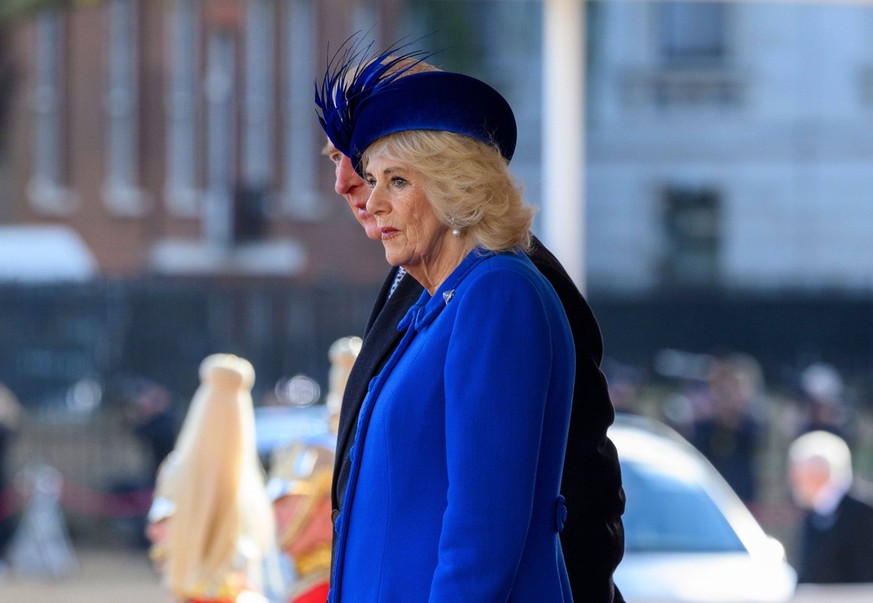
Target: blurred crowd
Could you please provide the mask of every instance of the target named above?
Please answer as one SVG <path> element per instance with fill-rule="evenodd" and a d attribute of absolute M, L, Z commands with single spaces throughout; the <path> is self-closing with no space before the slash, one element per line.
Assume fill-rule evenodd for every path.
<path fill-rule="evenodd" d="M 779 383 L 767 383 L 762 365 L 750 354 L 731 352 L 700 354 L 665 349 L 654 358 L 651 367 L 641 368 L 607 360 L 604 364 L 613 403 L 617 412 L 648 415 L 663 421 L 675 429 L 704 454 L 745 502 L 752 506 L 763 498 L 762 482 L 770 477 L 761 474 L 774 464 L 766 458 L 771 449 L 784 454 L 792 440 L 805 433 L 822 430 L 839 436 L 866 458 L 873 434 L 866 434 L 865 409 L 851 393 L 839 371 L 832 365 L 822 362 L 813 362 L 790 374 L 789 378 Z M 784 467 L 787 459 L 783 458 L 775 466 Z"/>

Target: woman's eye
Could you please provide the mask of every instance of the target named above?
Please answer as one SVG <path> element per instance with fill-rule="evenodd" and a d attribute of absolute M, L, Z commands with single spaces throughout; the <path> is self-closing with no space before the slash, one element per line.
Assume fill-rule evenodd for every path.
<path fill-rule="evenodd" d="M 370 188 L 375 188 L 376 184 L 376 182 L 375 178 L 368 178 L 367 177 L 366 182 Z"/>
<path fill-rule="evenodd" d="M 393 177 L 391 181 L 393 185 L 397 188 L 401 188 L 407 184 L 407 182 L 404 178 L 400 177 Z"/>
<path fill-rule="evenodd" d="M 338 164 L 341 162 L 342 158 L 342 154 L 338 152 L 333 152 L 335 153 L 331 153 L 329 157 L 333 163 Z"/>

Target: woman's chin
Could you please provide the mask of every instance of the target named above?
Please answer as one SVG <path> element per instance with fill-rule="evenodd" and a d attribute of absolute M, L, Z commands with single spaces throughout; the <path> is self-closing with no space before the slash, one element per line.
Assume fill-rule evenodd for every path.
<path fill-rule="evenodd" d="M 392 266 L 399 266 L 403 265 L 407 257 L 403 255 L 395 253 L 390 245 L 385 245 L 385 257 L 387 262 Z"/>

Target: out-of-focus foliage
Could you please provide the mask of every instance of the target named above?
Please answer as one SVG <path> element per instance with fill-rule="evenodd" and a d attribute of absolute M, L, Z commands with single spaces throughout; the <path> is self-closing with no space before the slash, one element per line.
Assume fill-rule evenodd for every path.
<path fill-rule="evenodd" d="M 6 22 L 14 19 L 28 16 L 34 12 L 47 7 L 66 8 L 78 4 L 95 4 L 102 0 L 0 0 L 0 22 Z"/>
<path fill-rule="evenodd" d="M 422 0 L 408 0 L 408 7 L 420 31 L 420 35 L 425 36 L 424 45 L 430 45 L 439 51 L 432 61 L 439 66 L 462 72 L 475 72 L 476 59 L 483 52 L 477 45 L 480 36 L 477 31 L 474 7 L 465 2 Z"/>

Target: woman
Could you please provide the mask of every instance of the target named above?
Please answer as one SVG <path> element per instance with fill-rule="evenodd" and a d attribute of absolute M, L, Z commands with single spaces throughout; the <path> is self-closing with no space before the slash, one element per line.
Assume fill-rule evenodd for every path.
<path fill-rule="evenodd" d="M 361 63 L 353 50 L 327 75 L 317 98 L 322 126 L 337 149 L 349 156 L 373 189 L 366 209 L 376 217 L 387 259 L 421 283 L 425 291 L 400 324 L 404 337 L 372 384 L 359 416 L 347 491 L 337 523 L 337 545 L 330 601 L 508 601 L 550 602 L 572 600 L 558 537 L 566 511 L 559 493 L 574 374 L 573 341 L 565 315 L 553 289 L 522 252 L 529 244 L 533 210 L 525 204 L 507 169 L 516 139 L 515 121 L 507 102 L 482 81 L 449 71 L 406 74 L 411 56 L 393 59 L 385 55 Z"/>

